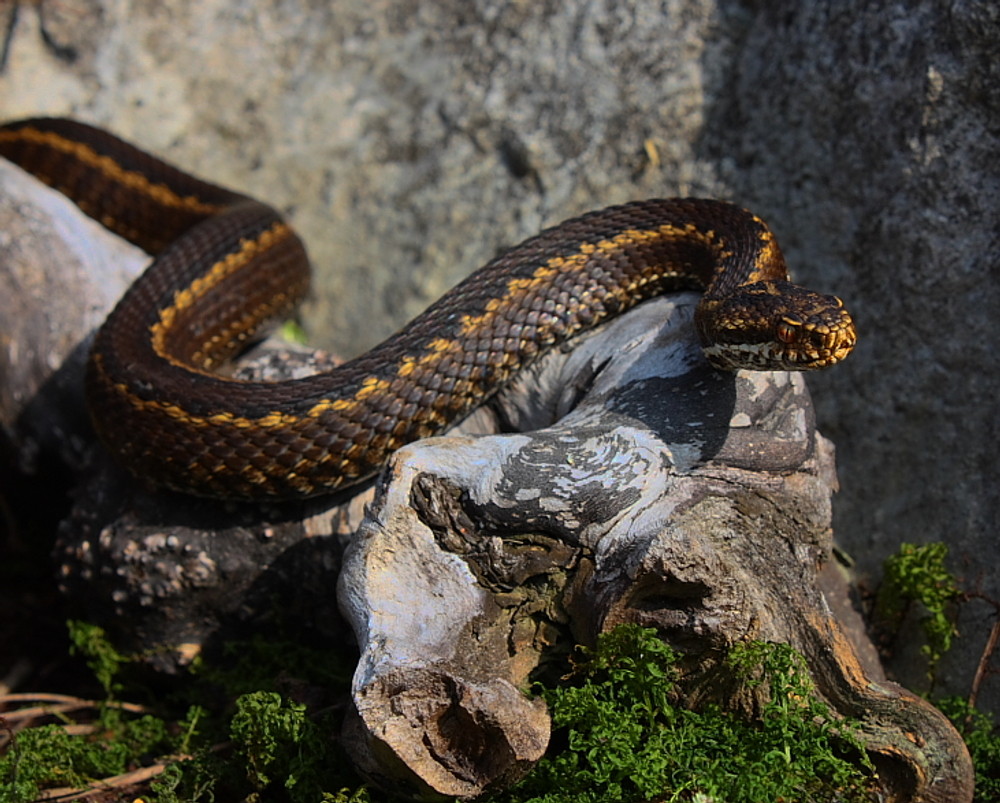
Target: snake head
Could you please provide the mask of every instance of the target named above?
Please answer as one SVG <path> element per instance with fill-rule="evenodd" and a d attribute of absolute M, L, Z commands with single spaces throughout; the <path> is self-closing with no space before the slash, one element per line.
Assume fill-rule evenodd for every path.
<path fill-rule="evenodd" d="M 826 367 L 840 361 L 850 353 L 856 342 L 854 322 L 839 298 L 818 293 L 786 281 L 762 281 L 743 286 L 720 298 L 705 296 L 696 313 L 696 322 L 706 356 L 715 367 L 730 370 L 812 370 Z"/>

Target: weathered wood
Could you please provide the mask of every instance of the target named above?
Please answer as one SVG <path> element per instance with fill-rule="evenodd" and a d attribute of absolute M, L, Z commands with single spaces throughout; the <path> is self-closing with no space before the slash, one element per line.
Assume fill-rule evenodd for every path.
<path fill-rule="evenodd" d="M 944 717 L 923 700 L 888 682 L 867 678 L 818 587 L 818 571 L 831 550 L 830 496 L 836 486 L 832 446 L 816 430 L 803 377 L 781 373 L 725 375 L 705 367 L 690 327 L 691 295 L 646 304 L 565 354 L 554 355 L 496 401 L 494 415 L 519 429 L 541 426 L 533 432 L 483 437 L 446 437 L 419 442 L 397 452 L 357 537 L 348 548 L 340 581 L 341 605 L 364 650 L 352 687 L 357 715 L 350 742 L 360 765 L 380 781 L 448 795 L 472 796 L 525 771 L 544 748 L 549 727 L 536 702 L 518 694 L 562 627 L 584 642 L 624 621 L 654 627 L 683 652 L 693 674 L 692 698 L 711 696 L 732 707 L 758 711 L 761 691 L 742 689 L 736 697 L 713 668 L 722 649 L 746 638 L 790 643 L 804 653 L 822 694 L 838 713 L 857 718 L 890 800 L 969 800 L 971 768 L 961 740 Z"/>

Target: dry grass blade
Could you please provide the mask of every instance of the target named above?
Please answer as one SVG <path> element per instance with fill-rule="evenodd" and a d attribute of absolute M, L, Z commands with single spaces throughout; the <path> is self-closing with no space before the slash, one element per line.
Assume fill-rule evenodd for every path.
<path fill-rule="evenodd" d="M 133 703 L 109 701 L 101 702 L 68 695 L 52 693 L 11 693 L 0 695 L 0 712 L 6 727 L 0 734 L 0 749 L 5 748 L 16 733 L 26 728 L 41 723 L 37 721 L 51 716 L 65 723 L 72 713 L 103 708 L 112 708 L 139 714 L 149 713 L 149 708 Z M 67 728 L 87 727 L 76 723 L 66 724 Z M 11 710 L 5 710 L 10 706 L 19 704 L 24 706 Z"/>
<path fill-rule="evenodd" d="M 70 801 L 83 800 L 110 791 L 146 782 L 162 773 L 167 765 L 163 762 L 142 768 L 120 775 L 111 777 L 97 781 L 84 788 L 65 787 L 45 790 L 39 794 L 34 803 L 41 801 Z"/>

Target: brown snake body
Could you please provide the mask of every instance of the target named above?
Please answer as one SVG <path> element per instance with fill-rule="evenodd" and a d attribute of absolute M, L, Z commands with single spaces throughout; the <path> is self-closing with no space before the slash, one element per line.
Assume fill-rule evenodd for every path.
<path fill-rule="evenodd" d="M 704 290 L 695 318 L 706 356 L 719 368 L 770 370 L 821 368 L 843 359 L 855 345 L 854 326 L 839 300 L 791 284 L 774 235 L 759 218 L 727 202 L 696 199 L 650 200 L 605 209 L 557 225 L 503 253 L 453 289 L 395 335 L 367 353 L 323 374 L 279 383 L 242 382 L 212 373 L 270 321 L 288 315 L 308 289 L 309 267 L 303 244 L 273 208 L 194 178 L 103 131 L 70 120 L 27 120 L 0 127 L 0 153 L 69 197 L 86 213 L 155 256 L 152 264 L 123 297 L 96 335 L 87 370 L 87 400 L 98 433 L 114 454 L 138 476 L 183 492 L 227 498 L 294 498 L 333 492 L 370 477 L 402 444 L 437 433 L 469 413 L 542 352 L 654 296 L 683 287 Z"/>

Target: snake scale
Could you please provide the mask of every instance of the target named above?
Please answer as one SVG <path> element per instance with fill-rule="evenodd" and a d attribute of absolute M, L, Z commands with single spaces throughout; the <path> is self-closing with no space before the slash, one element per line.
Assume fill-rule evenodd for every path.
<path fill-rule="evenodd" d="M 74 201 L 85 213 L 153 255 L 152 264 L 127 291 L 94 337 L 86 374 L 88 406 L 98 434 L 114 455 L 137 475 L 162 486 L 197 495 L 242 499 L 307 497 L 337 491 L 370 477 L 405 443 L 437 433 L 469 413 L 542 352 L 654 296 L 680 288 L 702 289 L 695 321 L 706 357 L 719 369 L 792 370 L 823 368 L 844 358 L 855 345 L 855 327 L 839 299 L 792 285 L 774 235 L 758 217 L 728 202 L 700 199 L 647 200 L 591 212 L 548 229 L 494 258 L 378 347 L 328 372 L 297 380 L 272 383 L 238 381 L 214 373 L 268 323 L 289 314 L 308 290 L 310 268 L 302 242 L 272 207 L 197 179 L 102 130 L 66 119 L 35 119 L 0 126 L 0 153 Z"/>

